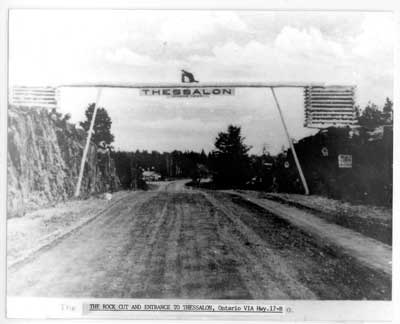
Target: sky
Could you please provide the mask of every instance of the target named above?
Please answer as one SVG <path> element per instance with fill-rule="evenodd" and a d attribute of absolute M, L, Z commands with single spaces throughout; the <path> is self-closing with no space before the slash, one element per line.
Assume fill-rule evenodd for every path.
<path fill-rule="evenodd" d="M 353 84 L 357 86 L 356 101 L 362 108 L 370 101 L 382 106 L 386 97 L 393 98 L 393 82 L 394 19 L 391 13 L 385 12 L 216 11 L 94 10 L 39 10 L 15 9 L 10 11 L 9 28 L 9 85 L 55 85 L 78 82 L 180 82 L 180 69 L 190 70 L 200 82 L 239 81 L 292 82 L 320 82 L 330 84 Z M 115 136 L 114 148 L 126 150 L 142 149 L 163 151 L 180 150 L 212 150 L 215 137 L 230 124 L 241 125 L 246 144 L 253 146 L 251 153 L 260 154 L 264 148 L 276 154 L 283 146 L 287 147 L 287 141 L 270 89 L 237 89 L 234 96 L 199 98 L 140 97 L 138 89 L 105 89 L 102 93 L 99 105 L 106 108 L 112 120 L 112 132 Z M 277 89 L 276 92 L 292 138 L 296 140 L 316 132 L 303 127 L 304 115 L 302 91 L 298 89 Z M 61 88 L 59 111 L 71 114 L 73 123 L 82 121 L 87 104 L 95 101 L 96 89 Z"/>

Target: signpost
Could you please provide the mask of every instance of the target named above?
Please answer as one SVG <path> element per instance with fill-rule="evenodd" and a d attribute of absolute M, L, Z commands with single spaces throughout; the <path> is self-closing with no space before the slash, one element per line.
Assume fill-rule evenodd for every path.
<path fill-rule="evenodd" d="M 82 179 L 83 178 L 84 168 L 88 151 L 90 144 L 91 137 L 93 132 L 94 123 L 95 121 L 101 94 L 101 88 L 99 88 L 97 93 L 97 97 L 94 108 L 93 114 L 90 125 L 86 142 L 84 149 L 83 154 L 81 161 L 80 170 L 74 196 L 77 197 L 80 195 L 80 191 Z"/>
<path fill-rule="evenodd" d="M 304 175 L 299 161 L 294 147 L 293 142 L 290 136 L 285 122 L 284 117 L 282 112 L 277 98 L 275 92 L 273 88 L 271 88 L 271 91 L 277 107 L 279 112 L 280 117 L 289 143 L 289 145 L 293 154 L 294 159 L 305 191 L 305 195 L 309 195 L 309 189 Z"/>

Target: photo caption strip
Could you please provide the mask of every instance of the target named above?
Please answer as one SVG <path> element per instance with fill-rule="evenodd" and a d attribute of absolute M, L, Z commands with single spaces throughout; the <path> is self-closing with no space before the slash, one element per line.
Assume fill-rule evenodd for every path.
<path fill-rule="evenodd" d="M 265 314 L 272 314 L 282 315 L 292 311 L 290 308 L 286 309 L 284 305 L 256 304 L 223 304 L 179 303 L 85 303 L 83 306 L 83 313 L 86 315 L 95 313 L 110 312 L 168 312 L 191 313 L 242 313 Z"/>

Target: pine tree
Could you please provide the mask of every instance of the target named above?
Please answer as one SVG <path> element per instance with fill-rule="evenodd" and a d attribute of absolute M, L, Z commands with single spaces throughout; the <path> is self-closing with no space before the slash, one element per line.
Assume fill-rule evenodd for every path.
<path fill-rule="evenodd" d="M 393 122 L 393 103 L 387 96 L 383 109 L 382 117 L 386 125 L 387 124 L 392 124 Z"/>
<path fill-rule="evenodd" d="M 250 160 L 248 153 L 251 147 L 244 144 L 244 137 L 241 136 L 241 127 L 229 125 L 227 131 L 228 132 L 220 132 L 217 137 L 215 143 L 216 150 L 213 153 L 215 179 L 216 183 L 222 186 L 231 186 L 235 187 L 244 185 L 248 179 L 250 172 Z"/>
<path fill-rule="evenodd" d="M 361 116 L 358 119 L 360 125 L 365 127 L 368 128 L 372 129 L 382 125 L 384 123 L 382 115 L 382 111 L 380 110 L 376 104 L 369 102 L 368 104 L 362 112 Z"/>
<path fill-rule="evenodd" d="M 109 147 L 114 140 L 114 136 L 111 132 L 111 128 L 112 122 L 105 108 L 99 107 L 97 111 L 94 125 L 93 130 L 92 139 L 91 137 L 92 142 L 98 145 L 102 144 L 104 146 Z M 95 104 L 93 103 L 88 106 L 85 112 L 86 120 L 82 122 L 80 122 L 80 126 L 87 132 L 89 131 L 90 125 L 92 118 L 94 110 Z"/>

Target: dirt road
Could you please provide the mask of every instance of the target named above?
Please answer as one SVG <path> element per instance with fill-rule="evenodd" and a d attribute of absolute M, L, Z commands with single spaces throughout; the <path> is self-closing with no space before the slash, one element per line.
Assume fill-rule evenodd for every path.
<path fill-rule="evenodd" d="M 162 189 L 128 195 L 99 217 L 50 249 L 40 254 L 35 260 L 8 271 L 8 296 L 136 298 L 281 299 L 391 299 L 390 278 L 382 274 L 365 268 L 354 260 L 327 247 L 321 248 L 312 237 L 263 209 L 239 197 L 225 193 L 185 189 L 183 181 L 167 183 Z"/>

